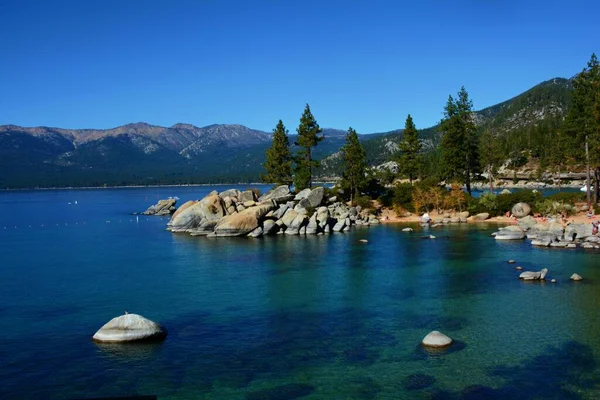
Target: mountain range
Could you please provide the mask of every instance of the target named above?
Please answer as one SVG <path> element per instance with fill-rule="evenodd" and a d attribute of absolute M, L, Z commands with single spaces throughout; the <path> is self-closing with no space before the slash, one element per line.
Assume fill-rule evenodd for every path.
<path fill-rule="evenodd" d="M 266 149 L 270 146 L 272 134 L 240 125 L 211 125 L 203 127 L 180 123 L 169 127 L 154 126 L 142 122 L 105 130 L 89 129 L 74 130 L 44 127 L 30 128 L 12 125 L 0 125 L 0 188 L 170 184 L 251 182 L 259 180 Z M 563 115 L 570 102 L 570 80 L 556 78 L 540 84 L 514 98 L 475 113 L 478 125 L 485 126 L 499 134 L 503 134 L 532 125 L 549 116 Z M 323 168 L 319 172 L 320 177 L 336 175 L 339 171 L 340 155 L 339 150 L 344 143 L 346 131 L 337 129 L 323 129 L 325 139 L 315 148 L 315 159 L 322 159 Z M 397 150 L 402 131 L 397 130 L 360 136 L 366 150 L 368 162 L 373 165 L 387 161 Z M 436 126 L 419 131 L 425 148 L 434 147 L 440 139 Z M 290 134 L 290 144 L 294 143 L 296 136 Z"/>

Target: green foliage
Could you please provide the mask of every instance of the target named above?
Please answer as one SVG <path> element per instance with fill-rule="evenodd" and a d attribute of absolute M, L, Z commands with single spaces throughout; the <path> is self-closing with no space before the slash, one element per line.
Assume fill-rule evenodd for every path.
<path fill-rule="evenodd" d="M 568 216 L 572 215 L 576 213 L 576 209 L 573 205 L 559 202 L 548 199 L 543 199 L 537 201 L 534 205 L 534 209 L 538 212 L 544 216 L 564 215 Z"/>
<path fill-rule="evenodd" d="M 490 184 L 490 190 L 493 190 L 493 180 L 504 159 L 501 153 L 499 139 L 492 134 L 490 130 L 485 130 L 479 139 L 479 152 L 481 165 L 483 166 L 484 172 L 488 173 L 488 177 Z"/>
<path fill-rule="evenodd" d="M 322 130 L 312 114 L 308 104 L 307 103 L 305 109 L 301 118 L 299 127 L 297 128 L 298 138 L 295 144 L 301 147 L 295 159 L 296 163 L 293 180 L 296 192 L 312 186 L 312 169 L 320 164 L 312 159 L 312 148 L 317 146 L 317 144 L 325 138 L 321 135 Z"/>
<path fill-rule="evenodd" d="M 292 163 L 292 156 L 289 148 L 288 131 L 280 119 L 277 125 L 273 132 L 273 139 L 271 147 L 266 150 L 266 159 L 264 163 L 266 174 L 261 176 L 262 181 L 268 183 L 273 183 L 279 185 L 289 185 L 292 181 L 291 167 Z"/>
<path fill-rule="evenodd" d="M 393 196 L 392 201 L 393 205 L 401 207 L 409 211 L 414 211 L 412 194 L 413 195 L 414 188 L 411 184 L 407 183 L 401 183 L 396 185 L 393 191 Z"/>
<path fill-rule="evenodd" d="M 363 209 L 373 209 L 372 198 L 367 195 L 364 195 L 356 197 L 356 205 L 361 207 Z"/>
<path fill-rule="evenodd" d="M 546 197 L 550 200 L 573 205 L 577 202 L 581 202 L 585 201 L 585 193 L 579 192 L 558 192 Z"/>
<path fill-rule="evenodd" d="M 365 151 L 360 142 L 357 133 L 354 129 L 349 128 L 348 133 L 346 136 L 346 143 L 342 149 L 343 169 L 341 184 L 344 187 L 348 187 L 351 201 L 359 196 L 361 189 L 363 189 L 367 182 L 366 176 L 367 163 L 366 165 Z"/>
<path fill-rule="evenodd" d="M 488 212 L 491 210 L 497 211 L 498 207 L 497 195 L 496 195 L 492 193 L 484 193 L 486 194 L 482 194 L 479 198 L 478 201 L 480 205 L 485 211 L 481 211 L 484 212 Z"/>
<path fill-rule="evenodd" d="M 465 184 L 469 193 L 470 191 L 471 174 L 477 172 L 478 166 L 477 129 L 475 125 L 472 107 L 472 103 L 464 87 L 462 87 L 456 100 L 450 95 L 444 110 L 444 117 L 440 128 L 443 133 L 441 144 L 444 168 L 444 178 L 448 181 L 457 181 Z"/>
<path fill-rule="evenodd" d="M 418 175 L 422 167 L 422 156 L 420 155 L 421 147 L 421 143 L 419 142 L 418 133 L 412 118 L 410 114 L 409 114 L 406 119 L 404 131 L 402 133 L 402 139 L 399 145 L 401 153 L 399 161 L 401 173 L 408 175 L 411 184 Z"/>

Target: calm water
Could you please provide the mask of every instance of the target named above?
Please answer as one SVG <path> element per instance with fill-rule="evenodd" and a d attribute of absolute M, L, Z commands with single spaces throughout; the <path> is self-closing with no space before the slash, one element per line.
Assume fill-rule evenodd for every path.
<path fill-rule="evenodd" d="M 161 399 L 390 399 L 402 398 L 453 399 L 499 398 L 524 399 L 600 398 L 600 267 L 597 252 L 533 249 L 526 243 L 496 243 L 485 226 L 459 226 L 435 231 L 436 240 L 421 239 L 423 232 L 401 233 L 402 226 L 378 226 L 330 236 L 206 239 L 166 233 L 164 218 L 130 216 L 132 211 L 142 211 L 161 197 L 178 196 L 183 201 L 204 196 L 210 187 L 0 192 L 0 364 L 0 399 L 55 399 L 154 394 Z M 92 343 L 91 336 L 101 325 L 128 309 L 164 324 L 170 332 L 162 344 L 109 346 Z M 431 354 L 418 346 L 421 339 L 434 328 L 443 331 L 458 341 L 449 351 Z M 548 268 L 559 284 L 521 283 L 509 258 L 528 269 Z M 575 271 L 586 279 L 580 283 L 570 283 L 567 278 Z M 357 244 L 362 237 L 370 243 Z"/>

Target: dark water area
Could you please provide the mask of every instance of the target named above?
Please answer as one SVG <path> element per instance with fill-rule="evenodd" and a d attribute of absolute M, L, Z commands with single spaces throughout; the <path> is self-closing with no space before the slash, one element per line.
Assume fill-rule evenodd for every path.
<path fill-rule="evenodd" d="M 65 399 L 110 396 L 156 395 L 161 399 L 600 399 L 600 254 L 593 252 L 532 248 L 527 242 L 499 243 L 490 238 L 495 226 L 461 225 L 423 231 L 417 225 L 412 233 L 400 232 L 405 225 L 383 225 L 327 236 L 209 239 L 165 232 L 166 218 L 130 215 L 170 195 L 186 200 L 202 197 L 215 187 L 184 187 L 0 192 L 0 332 L 0 399 Z M 164 324 L 170 332 L 165 342 L 136 345 L 101 345 L 90 341 L 97 328 L 127 310 Z M 430 330 L 441 330 L 457 342 L 447 351 L 428 351 L 418 344 Z M 549 269 L 548 279 L 557 278 L 558 284 L 519 282 L 515 264 L 530 270 Z M 575 271 L 585 278 L 576 284 L 567 279 Z M 435 240 L 421 238 L 433 232 Z"/>

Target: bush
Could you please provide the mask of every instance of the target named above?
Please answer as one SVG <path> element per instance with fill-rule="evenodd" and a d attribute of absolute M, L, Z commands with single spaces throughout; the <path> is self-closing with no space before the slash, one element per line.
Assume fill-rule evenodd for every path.
<path fill-rule="evenodd" d="M 509 211 L 511 211 L 513 206 L 517 203 L 522 202 L 529 204 L 534 212 L 536 211 L 534 206 L 536 202 L 537 202 L 544 197 L 538 192 L 528 191 L 518 191 L 508 194 L 501 194 L 496 197 L 497 205 L 496 211 L 494 215 L 500 215 L 504 214 Z"/>
<path fill-rule="evenodd" d="M 576 209 L 574 205 L 566 204 L 562 203 L 548 199 L 543 199 L 535 203 L 535 210 L 545 216 L 560 215 L 570 216 L 576 213 Z"/>
<path fill-rule="evenodd" d="M 414 187 L 408 183 L 400 183 L 394 188 L 392 200 L 393 205 L 397 206 L 409 211 L 414 212 L 413 202 L 413 197 Z"/>
<path fill-rule="evenodd" d="M 373 206 L 371 197 L 367 195 L 361 195 L 363 196 L 358 196 L 355 200 L 357 206 L 359 206 L 363 209 L 373 209 Z"/>
<path fill-rule="evenodd" d="M 586 200 L 586 194 L 581 192 L 559 192 L 554 194 L 547 196 L 547 199 L 563 203 L 567 203 L 573 205 L 577 202 L 582 202 Z"/>

